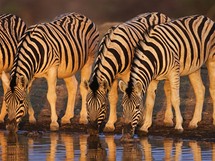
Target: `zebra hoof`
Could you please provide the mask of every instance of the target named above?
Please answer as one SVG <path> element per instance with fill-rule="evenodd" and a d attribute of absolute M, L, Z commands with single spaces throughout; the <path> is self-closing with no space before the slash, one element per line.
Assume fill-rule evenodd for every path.
<path fill-rule="evenodd" d="M 89 122 L 88 121 L 87 119 L 80 119 L 79 122 L 79 124 L 83 124 L 85 125 Z"/>
<path fill-rule="evenodd" d="M 177 133 L 183 133 L 183 128 L 181 129 L 175 129 Z"/>
<path fill-rule="evenodd" d="M 116 127 L 105 127 L 103 131 L 106 132 L 114 132 L 115 128 Z"/>
<path fill-rule="evenodd" d="M 169 127 L 173 127 L 174 125 L 173 121 L 165 121 L 164 119 L 164 126 Z"/>
<path fill-rule="evenodd" d="M 191 129 L 195 129 L 199 126 L 195 125 L 189 124 L 188 128 Z"/>
<path fill-rule="evenodd" d="M 4 119 L 0 119 L 0 123 L 4 123 Z"/>
<path fill-rule="evenodd" d="M 36 120 L 33 120 L 28 122 L 31 123 L 29 124 L 36 125 Z"/>
<path fill-rule="evenodd" d="M 52 124 L 51 122 L 50 129 L 52 131 L 58 131 L 59 129 L 59 124 L 55 122 L 53 122 Z"/>
<path fill-rule="evenodd" d="M 138 130 L 137 132 L 138 136 L 143 137 L 143 136 L 147 136 L 148 132 L 144 131 L 142 131 Z"/>
<path fill-rule="evenodd" d="M 64 125 L 71 124 L 70 118 L 69 120 L 61 120 L 61 124 Z"/>

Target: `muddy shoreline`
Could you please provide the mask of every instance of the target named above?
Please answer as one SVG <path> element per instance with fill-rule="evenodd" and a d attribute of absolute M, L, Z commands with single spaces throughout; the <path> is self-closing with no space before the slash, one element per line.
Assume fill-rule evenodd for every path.
<path fill-rule="evenodd" d="M 164 113 L 166 104 L 165 99 L 163 88 L 163 82 L 160 82 L 158 87 L 155 105 L 153 113 L 153 125 L 149 129 L 149 134 L 140 134 L 140 136 L 152 135 L 168 137 L 188 139 L 195 139 L 200 140 L 215 141 L 215 127 L 212 123 L 212 102 L 209 94 L 207 70 L 204 66 L 202 69 L 202 78 L 206 88 L 206 91 L 202 116 L 202 121 L 198 125 L 198 129 L 188 129 L 188 124 L 192 117 L 195 104 L 195 99 L 194 95 L 193 90 L 187 77 L 181 77 L 180 97 L 181 99 L 181 110 L 184 121 L 183 124 L 184 132 L 178 134 L 174 129 L 174 127 L 165 127 L 163 124 Z M 31 101 L 33 107 L 35 111 L 35 116 L 37 120 L 37 125 L 30 125 L 28 122 L 28 116 L 24 117 L 20 125 L 19 130 L 36 131 L 49 131 L 50 117 L 50 107 L 46 97 L 47 88 L 47 84 L 45 79 L 38 79 L 34 81 L 32 89 L 30 93 Z M 78 89 L 76 100 L 75 109 L 75 117 L 71 120 L 71 124 L 61 126 L 59 131 L 87 133 L 87 125 L 81 125 L 78 123 L 80 110 L 81 106 L 81 97 Z M 63 116 L 67 101 L 67 91 L 63 80 L 59 80 L 57 84 L 57 113 L 59 117 L 59 124 L 60 122 L 60 118 Z M 115 125 L 116 129 L 113 133 L 120 134 L 122 128 L 121 119 L 122 110 L 120 105 L 120 101 L 122 93 L 119 92 L 119 99 L 117 109 L 118 120 Z M 0 124 L 0 129 L 5 130 L 5 124 Z M 78 72 L 77 79 L 80 80 Z M 1 100 L 4 98 L 2 93 Z M 0 86 L 1 91 L 0 92 L 3 93 L 2 89 Z M 138 135 L 139 133 L 137 130 L 136 132 Z"/>

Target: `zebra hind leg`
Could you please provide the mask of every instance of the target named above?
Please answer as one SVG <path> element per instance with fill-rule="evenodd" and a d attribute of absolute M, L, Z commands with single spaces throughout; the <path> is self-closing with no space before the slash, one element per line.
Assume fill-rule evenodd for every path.
<path fill-rule="evenodd" d="M 6 106 L 4 99 L 2 101 L 2 105 L 0 117 L 0 123 L 3 123 L 4 121 L 5 116 L 7 115 L 7 111 Z M 8 81 L 6 85 L 4 80 L 3 82 L 2 80 L 2 84 L 4 93 L 4 96 L 6 92 L 9 85 L 9 83 Z M 9 78 L 8 73 L 5 73 L 1 76 L 5 77 L 4 76 L 8 78 L 8 79 L 5 79 L 9 81 L 9 79 L 8 76 Z"/>
<path fill-rule="evenodd" d="M 213 125 L 215 125 L 215 80 L 214 82 L 215 78 L 215 60 L 208 60 L 207 64 L 209 79 L 210 84 L 209 87 L 210 95 L 212 99 L 213 105 L 213 116 L 212 114 L 213 120 Z"/>
<path fill-rule="evenodd" d="M 62 125 L 63 124 L 67 124 L 70 123 L 70 119 L 74 117 L 74 109 L 76 97 L 78 83 L 76 78 L 75 75 L 74 76 L 67 78 L 64 79 L 64 81 L 65 81 L 68 93 L 67 107 L 64 115 L 61 120 Z"/>
<path fill-rule="evenodd" d="M 202 117 L 202 112 L 204 100 L 205 93 L 205 89 L 204 85 L 202 81 L 201 75 L 201 71 L 200 69 L 195 72 L 189 75 L 189 77 L 192 87 L 193 87 L 196 98 L 196 103 L 194 113 L 191 121 L 190 122 L 188 127 L 191 128 L 196 128 L 198 127 L 197 123 L 201 121 Z"/>

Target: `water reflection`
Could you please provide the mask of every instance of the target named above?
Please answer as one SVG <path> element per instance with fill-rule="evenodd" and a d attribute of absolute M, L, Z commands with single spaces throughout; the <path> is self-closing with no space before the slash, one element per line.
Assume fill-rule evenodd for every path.
<path fill-rule="evenodd" d="M 177 160 L 192 160 L 196 161 L 207 160 L 215 160 L 215 143 L 211 142 L 200 142 L 192 140 L 175 140 L 170 138 L 154 137 L 151 136 L 147 137 L 141 138 L 131 143 L 120 143 L 120 135 L 102 135 L 98 137 L 90 136 L 86 134 L 70 133 L 46 133 L 39 137 L 32 137 L 27 136 L 24 132 L 17 135 L 8 135 L 8 133 L 0 130 L 0 160 L 4 161 L 33 160 L 45 160 L 49 161 L 64 160 L 74 161 L 72 160 L 89 161 L 87 160 L 96 161 L 114 161 L 119 160 L 128 161 L 132 160 L 139 161 L 145 160 L 149 161 L 156 160 L 163 160 L 168 161 Z"/>

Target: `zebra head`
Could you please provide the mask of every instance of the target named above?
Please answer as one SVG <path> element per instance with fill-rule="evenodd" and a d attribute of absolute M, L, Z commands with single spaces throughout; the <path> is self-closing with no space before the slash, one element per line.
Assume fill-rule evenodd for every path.
<path fill-rule="evenodd" d="M 119 83 L 119 87 L 120 89 L 123 93 L 122 101 L 123 115 L 123 132 L 122 130 L 123 136 L 128 136 L 132 137 L 134 134 L 136 126 L 142 124 L 143 112 L 144 108 L 143 103 L 142 89 L 142 85 L 139 81 L 134 83 L 134 84 L 132 87 L 129 83 L 128 86 L 125 82 L 121 81 Z"/>
<path fill-rule="evenodd" d="M 10 132 L 17 132 L 18 130 L 18 126 L 22 118 L 23 117 L 25 116 L 27 112 L 28 102 L 26 89 L 24 83 L 24 77 L 17 78 L 16 81 L 16 85 L 13 85 L 13 78 L 10 82 L 7 76 L 6 76 L 4 72 L 2 75 L 2 80 L 3 82 L 6 86 L 8 88 L 6 94 L 5 92 L 4 98 L 6 105 L 8 116 L 8 118 L 6 124 L 6 129 Z"/>
<path fill-rule="evenodd" d="M 85 86 L 88 91 L 87 97 L 86 98 L 87 116 L 89 123 L 89 131 L 92 135 L 94 132 L 98 133 L 98 131 L 101 127 L 101 126 L 105 119 L 107 114 L 107 109 L 108 103 L 107 96 L 108 86 L 106 81 L 98 82 L 93 81 L 89 85 L 88 82 L 85 82 Z M 91 132 L 92 130 L 92 134 Z"/>

